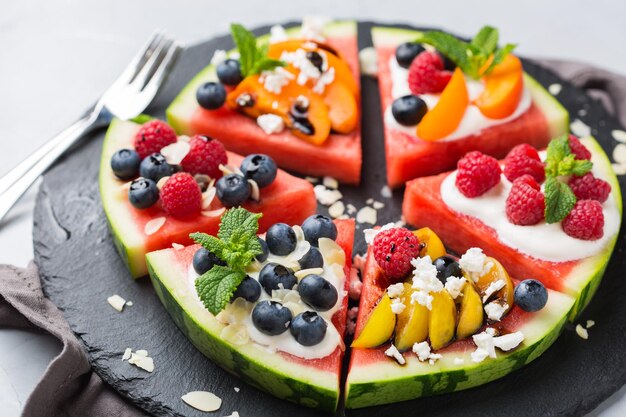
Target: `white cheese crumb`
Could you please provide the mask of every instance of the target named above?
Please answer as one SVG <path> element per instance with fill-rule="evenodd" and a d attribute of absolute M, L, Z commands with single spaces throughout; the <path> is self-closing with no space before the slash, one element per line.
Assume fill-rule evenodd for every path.
<path fill-rule="evenodd" d="M 227 52 L 224 50 L 219 49 L 214 52 L 214 53 L 211 59 L 210 64 L 216 66 L 227 59 Z"/>
<path fill-rule="evenodd" d="M 107 302 L 116 310 L 121 313 L 126 303 L 126 300 L 120 296 L 116 294 L 113 295 L 107 298 Z"/>
<path fill-rule="evenodd" d="M 508 309 L 509 307 L 507 303 L 501 304 L 497 301 L 493 301 L 484 306 L 484 310 L 490 320 L 495 321 L 500 321 L 503 315 Z"/>
<path fill-rule="evenodd" d="M 323 72 L 316 82 L 315 86 L 313 88 L 313 92 L 321 95 L 325 92 L 325 87 L 333 82 L 335 78 L 335 68 L 331 66 L 327 71 Z"/>
<path fill-rule="evenodd" d="M 613 157 L 614 161 L 621 164 L 625 164 L 626 162 L 626 144 L 621 143 L 617 145 L 616 145 L 613 151 Z"/>
<path fill-rule="evenodd" d="M 345 207 L 343 202 L 341 201 L 337 201 L 330 206 L 328 210 L 329 214 L 332 218 L 338 218 L 343 215 L 345 211 Z"/>
<path fill-rule="evenodd" d="M 183 141 L 178 141 L 173 143 L 162 148 L 160 152 L 165 158 L 168 164 L 175 165 L 179 165 L 184 158 L 186 157 L 190 150 L 190 143 Z"/>
<path fill-rule="evenodd" d="M 578 324 L 575 329 L 578 336 L 582 338 L 583 339 L 587 340 L 589 336 L 588 333 L 587 329 L 583 328 L 582 325 Z"/>
<path fill-rule="evenodd" d="M 272 114 L 263 114 L 258 116 L 256 120 L 259 127 L 268 135 L 275 133 L 281 133 L 284 129 L 284 123 L 283 119 L 279 116 Z"/>
<path fill-rule="evenodd" d="M 590 136 L 591 132 L 591 128 L 579 119 L 575 119 L 570 125 L 570 130 L 571 130 L 573 134 L 579 137 L 583 137 Z"/>
<path fill-rule="evenodd" d="M 524 338 L 524 334 L 518 331 L 518 332 L 511 333 L 497 337 L 493 338 L 493 342 L 495 346 L 503 351 L 509 351 L 516 348 L 523 342 Z"/>
<path fill-rule="evenodd" d="M 490 327 L 485 329 L 485 332 L 490 335 L 495 337 L 497 333 L 496 329 Z"/>
<path fill-rule="evenodd" d="M 617 141 L 622 143 L 626 143 L 626 131 L 617 129 L 615 129 L 611 131 L 611 132 L 613 139 Z"/>
<path fill-rule="evenodd" d="M 474 247 L 467 250 L 465 254 L 462 255 L 459 261 L 459 265 L 463 271 L 468 273 L 471 277 L 475 283 L 483 274 L 487 272 L 486 267 L 492 263 L 487 262 L 487 257 L 480 248 Z"/>
<path fill-rule="evenodd" d="M 429 357 L 431 353 L 431 349 L 428 343 L 424 341 L 424 342 L 419 343 L 415 343 L 412 348 L 412 350 L 417 356 L 419 360 L 423 362 L 429 359 Z"/>
<path fill-rule="evenodd" d="M 364 237 L 365 240 L 368 245 L 372 244 L 376 235 L 381 232 L 385 230 L 388 230 L 395 227 L 395 223 L 388 223 L 384 225 L 377 229 L 366 229 L 363 231 Z"/>
<path fill-rule="evenodd" d="M 493 336 L 485 332 L 481 332 L 481 333 L 473 335 L 472 338 L 478 349 L 481 349 L 485 351 L 490 358 L 496 358 L 496 354 L 494 340 Z"/>
<path fill-rule="evenodd" d="M 205 412 L 210 412 L 218 410 L 221 406 L 222 400 L 214 394 L 210 392 L 204 391 L 194 391 L 186 394 L 181 397 L 183 401 L 192 407 Z"/>
<path fill-rule="evenodd" d="M 453 363 L 456 365 L 460 365 L 464 363 L 464 358 L 456 357 L 455 359 L 454 357 Z"/>
<path fill-rule="evenodd" d="M 377 54 L 374 47 L 367 47 L 359 51 L 359 61 L 362 74 L 373 77 L 377 77 L 378 69 Z"/>
<path fill-rule="evenodd" d="M 398 298 L 394 298 L 393 300 L 392 298 L 391 308 L 392 312 L 397 315 L 402 313 L 405 309 L 406 307 L 402 300 Z"/>
<path fill-rule="evenodd" d="M 477 348 L 476 350 L 471 353 L 471 358 L 473 362 L 478 363 L 479 363 L 485 360 L 489 355 L 487 351 L 481 348 Z"/>
<path fill-rule="evenodd" d="M 380 192 L 382 197 L 387 198 L 391 198 L 392 196 L 392 192 L 389 186 L 386 185 L 382 187 L 381 192 Z"/>
<path fill-rule="evenodd" d="M 131 357 L 132 349 L 130 348 L 126 348 L 122 357 L 122 361 L 127 360 Z"/>
<path fill-rule="evenodd" d="M 313 184 L 317 184 L 319 181 L 319 179 L 315 177 L 307 176 L 306 175 L 305 180 Z"/>
<path fill-rule="evenodd" d="M 363 223 L 376 224 L 377 220 L 377 210 L 367 206 L 362 208 L 357 212 L 356 219 L 357 223 Z"/>
<path fill-rule="evenodd" d="M 374 201 L 372 205 L 373 208 L 378 210 L 384 208 L 385 204 L 381 202 L 377 201 Z"/>
<path fill-rule="evenodd" d="M 411 264 L 413 267 L 412 287 L 417 290 L 429 293 L 442 291 L 444 287 L 443 283 L 437 278 L 437 269 L 432 263 L 430 256 L 428 256 L 411 260 Z"/>
<path fill-rule="evenodd" d="M 586 328 L 588 329 L 594 326 L 595 325 L 595 321 L 591 320 L 587 320 L 586 324 Z"/>
<path fill-rule="evenodd" d="M 460 295 L 463 288 L 465 284 L 466 280 L 464 277 L 449 276 L 446 281 L 445 288 L 452 298 L 455 299 Z"/>
<path fill-rule="evenodd" d="M 339 185 L 339 183 L 335 178 L 328 176 L 324 176 L 323 179 L 323 185 L 331 189 L 337 189 Z"/>
<path fill-rule="evenodd" d="M 414 291 L 411 295 L 411 303 L 416 303 L 421 305 L 425 307 L 429 310 L 432 310 L 432 302 L 434 298 L 429 294 L 425 291 L 420 290 L 418 291 Z"/>
<path fill-rule="evenodd" d="M 314 187 L 314 191 L 318 202 L 323 205 L 329 206 L 341 199 L 343 197 L 342 193 L 338 190 L 332 190 L 327 188 L 323 185 L 319 184 Z"/>
<path fill-rule="evenodd" d="M 288 38 L 287 34 L 284 28 L 280 25 L 275 25 L 270 28 L 270 34 L 269 43 L 272 44 L 282 42 L 287 40 Z"/>
<path fill-rule="evenodd" d="M 144 229 L 144 233 L 149 236 L 155 233 L 164 225 L 166 221 L 166 217 L 159 217 L 152 219 L 145 224 Z"/>
<path fill-rule="evenodd" d="M 181 244 L 174 242 L 173 244 L 172 242 L 172 247 L 176 250 L 180 250 L 184 249 L 185 246 Z"/>
<path fill-rule="evenodd" d="M 287 85 L 292 80 L 296 77 L 284 68 L 282 67 L 278 67 L 274 69 L 269 71 L 263 71 L 260 75 L 259 80 L 263 85 L 266 90 L 272 93 L 276 94 L 280 94 L 283 87 Z"/>
<path fill-rule="evenodd" d="M 549 84 L 548 91 L 551 93 L 549 94 L 555 95 L 555 96 L 559 94 L 562 88 L 562 85 L 557 83 L 555 83 L 550 85 Z"/>
<path fill-rule="evenodd" d="M 234 391 L 238 393 L 239 391 L 240 393 L 240 388 L 238 387 L 234 387 Z"/>
<path fill-rule="evenodd" d="M 404 365 L 406 362 L 403 356 L 398 350 L 394 344 L 391 344 L 391 345 L 384 353 L 386 356 L 394 358 L 400 365 Z"/>
<path fill-rule="evenodd" d="M 392 298 L 399 298 L 404 292 L 404 286 L 402 282 L 394 284 L 388 286 L 387 291 L 389 297 Z"/>
<path fill-rule="evenodd" d="M 494 293 L 495 293 L 505 287 L 506 283 L 503 279 L 499 279 L 490 283 L 488 287 L 485 289 L 482 300 L 484 304 Z"/>

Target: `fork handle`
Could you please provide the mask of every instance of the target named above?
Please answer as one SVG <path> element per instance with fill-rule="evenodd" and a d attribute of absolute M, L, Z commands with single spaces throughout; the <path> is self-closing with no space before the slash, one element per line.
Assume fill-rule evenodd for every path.
<path fill-rule="evenodd" d="M 0 223 L 4 218 L 19 199 L 44 172 L 64 153 L 82 137 L 87 132 L 96 124 L 97 118 L 94 113 L 90 113 L 77 121 L 53 138 L 40 148 L 24 160 L 0 179 Z"/>

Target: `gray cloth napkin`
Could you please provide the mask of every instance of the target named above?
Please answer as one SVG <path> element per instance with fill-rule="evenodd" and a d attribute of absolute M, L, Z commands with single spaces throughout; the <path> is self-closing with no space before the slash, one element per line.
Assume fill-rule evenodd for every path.
<path fill-rule="evenodd" d="M 0 326 L 37 329 L 45 331 L 57 338 L 62 344 L 62 351 L 50 364 L 45 373 L 25 404 L 23 417 L 65 417 L 146 416 L 146 414 L 127 402 L 102 381 L 92 370 L 83 346 L 72 332 L 59 309 L 43 295 L 36 267 L 32 264 L 24 269 L 5 265 L 0 267 Z M 598 99 L 614 114 L 618 117 L 622 125 L 626 126 L 626 77 L 582 63 L 550 60 L 542 60 L 538 62 L 553 70 L 576 85 L 587 90 L 591 95 Z"/>

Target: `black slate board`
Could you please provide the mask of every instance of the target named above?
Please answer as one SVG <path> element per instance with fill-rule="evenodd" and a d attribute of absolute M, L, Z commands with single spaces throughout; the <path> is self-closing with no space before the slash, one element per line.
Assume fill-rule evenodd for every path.
<path fill-rule="evenodd" d="M 109 234 L 99 198 L 97 179 L 101 144 L 104 131 L 94 134 L 80 147 L 61 161 L 45 176 L 37 201 L 33 233 L 36 262 L 40 268 L 45 294 L 62 309 L 73 330 L 83 342 L 96 372 L 109 384 L 131 402 L 156 416 L 206 416 L 186 405 L 179 398 L 191 390 L 209 390 L 224 399 L 222 409 L 213 415 L 227 415 L 237 410 L 242 417 L 259 416 L 314 416 L 320 413 L 270 397 L 222 370 L 199 353 L 176 327 L 160 304 L 147 279 L 133 281 L 118 257 Z M 626 305 L 622 298 L 626 290 L 623 274 L 626 266 L 624 234 L 621 230 L 617 248 L 596 297 L 579 320 L 594 319 L 597 323 L 590 331 L 590 339 L 585 341 L 576 336 L 572 324 L 542 357 L 524 368 L 492 383 L 462 392 L 355 411 L 337 412 L 343 416 L 401 416 L 418 414 L 423 416 L 482 415 L 498 416 L 583 415 L 626 383 L 626 356 L 621 352 L 626 343 Z M 369 196 L 387 203 L 379 213 L 379 224 L 397 220 L 400 214 L 402 192 L 396 191 L 392 199 L 384 199 L 379 195 L 384 182 L 383 132 L 376 80 L 365 78 L 363 82 L 363 129 L 364 167 L 363 184 L 359 187 L 342 187 L 345 201 L 361 208 Z M 571 113 L 592 127 L 592 132 L 610 153 L 614 145 L 610 131 L 621 126 L 599 103 L 551 72 L 525 59 L 525 68 L 543 84 L 560 83 L 564 87 L 558 96 Z M 161 116 L 167 104 L 190 78 L 207 63 L 215 49 L 228 49 L 233 45 L 228 37 L 220 37 L 185 50 L 173 74 L 149 112 Z M 125 347 L 148 350 L 155 361 L 156 369 L 152 375 L 120 360 Z M 116 293 L 135 303 L 120 315 L 105 302 L 106 298 Z M 371 23 L 360 23 L 359 48 L 371 45 L 369 30 Z M 364 244 L 360 235 L 355 249 L 363 251 Z M 257 32 L 267 32 L 267 26 Z M 580 117 L 580 109 L 587 113 Z M 241 387 L 237 394 L 233 387 Z"/>

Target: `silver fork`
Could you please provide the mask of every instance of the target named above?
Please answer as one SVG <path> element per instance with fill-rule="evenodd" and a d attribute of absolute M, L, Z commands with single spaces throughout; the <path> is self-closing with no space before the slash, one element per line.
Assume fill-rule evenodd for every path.
<path fill-rule="evenodd" d="M 6 174 L 0 178 L 0 223 L 20 198 L 41 175 L 63 154 L 85 134 L 94 129 L 108 125 L 114 117 L 127 120 L 137 116 L 143 112 L 152 101 L 170 71 L 180 49 L 180 44 L 157 30 L 152 36 L 146 45 L 137 53 L 123 72 L 84 116 L 49 141 Z"/>

